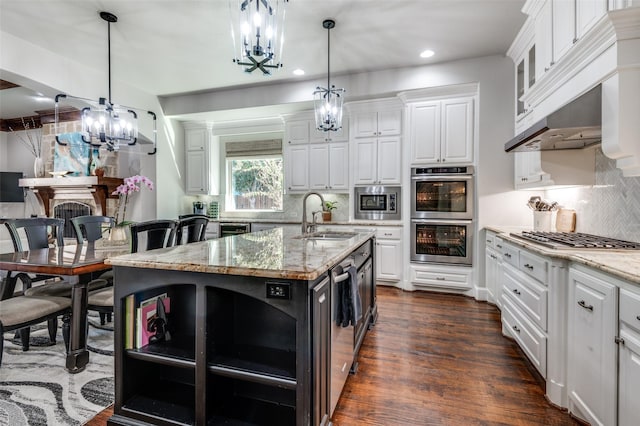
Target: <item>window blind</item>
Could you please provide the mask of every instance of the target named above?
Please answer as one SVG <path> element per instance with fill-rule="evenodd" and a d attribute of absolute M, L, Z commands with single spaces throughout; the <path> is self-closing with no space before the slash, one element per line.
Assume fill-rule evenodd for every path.
<path fill-rule="evenodd" d="M 234 142 L 227 142 L 225 145 L 226 157 L 241 157 L 252 156 L 275 155 L 282 154 L 282 139 L 270 139 L 268 140 L 242 141 Z"/>

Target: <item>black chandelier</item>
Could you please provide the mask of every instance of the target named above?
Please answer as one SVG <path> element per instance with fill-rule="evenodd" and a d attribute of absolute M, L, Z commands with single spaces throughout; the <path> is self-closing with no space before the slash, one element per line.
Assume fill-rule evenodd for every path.
<path fill-rule="evenodd" d="M 330 19 L 325 19 L 322 24 L 327 31 L 328 48 L 327 53 L 327 87 L 325 88 L 318 86 L 314 92 L 314 104 L 316 128 L 321 131 L 338 131 L 342 126 L 343 105 L 345 89 L 341 88 L 338 89 L 330 83 L 330 30 L 335 27 L 335 21 Z"/>

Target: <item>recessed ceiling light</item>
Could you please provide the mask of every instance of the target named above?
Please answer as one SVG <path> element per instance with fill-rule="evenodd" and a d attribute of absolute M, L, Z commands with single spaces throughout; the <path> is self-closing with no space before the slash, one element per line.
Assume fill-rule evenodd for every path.
<path fill-rule="evenodd" d="M 427 49 L 420 53 L 420 57 L 424 58 L 428 58 L 433 56 L 434 55 L 434 51 Z"/>
<path fill-rule="evenodd" d="M 305 71 L 303 70 L 298 68 L 293 71 L 293 74 L 297 76 L 301 76 L 305 74 Z"/>

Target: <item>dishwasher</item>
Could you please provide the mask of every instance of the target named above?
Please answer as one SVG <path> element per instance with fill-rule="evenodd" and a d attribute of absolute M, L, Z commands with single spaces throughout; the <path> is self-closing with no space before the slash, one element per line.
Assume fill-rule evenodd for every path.
<path fill-rule="evenodd" d="M 251 227 L 250 223 L 223 222 L 222 222 L 221 222 L 219 227 L 220 237 L 223 237 L 248 233 L 250 232 Z"/>

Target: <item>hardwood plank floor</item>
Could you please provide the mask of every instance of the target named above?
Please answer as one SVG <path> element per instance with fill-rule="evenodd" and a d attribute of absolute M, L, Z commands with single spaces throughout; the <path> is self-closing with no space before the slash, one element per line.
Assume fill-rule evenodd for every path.
<path fill-rule="evenodd" d="M 424 292 L 404 292 L 394 288 L 378 286 L 379 321 L 367 335 L 360 351 L 358 373 L 348 379 L 333 417 L 334 426 L 374 425 L 378 426 L 411 425 L 580 425 L 566 413 L 550 405 L 544 397 L 544 393 L 529 371 L 514 342 L 501 336 L 500 313 L 494 306 L 461 296 Z M 86 424 L 89 426 L 103 426 L 113 411 L 108 408 Z"/>

